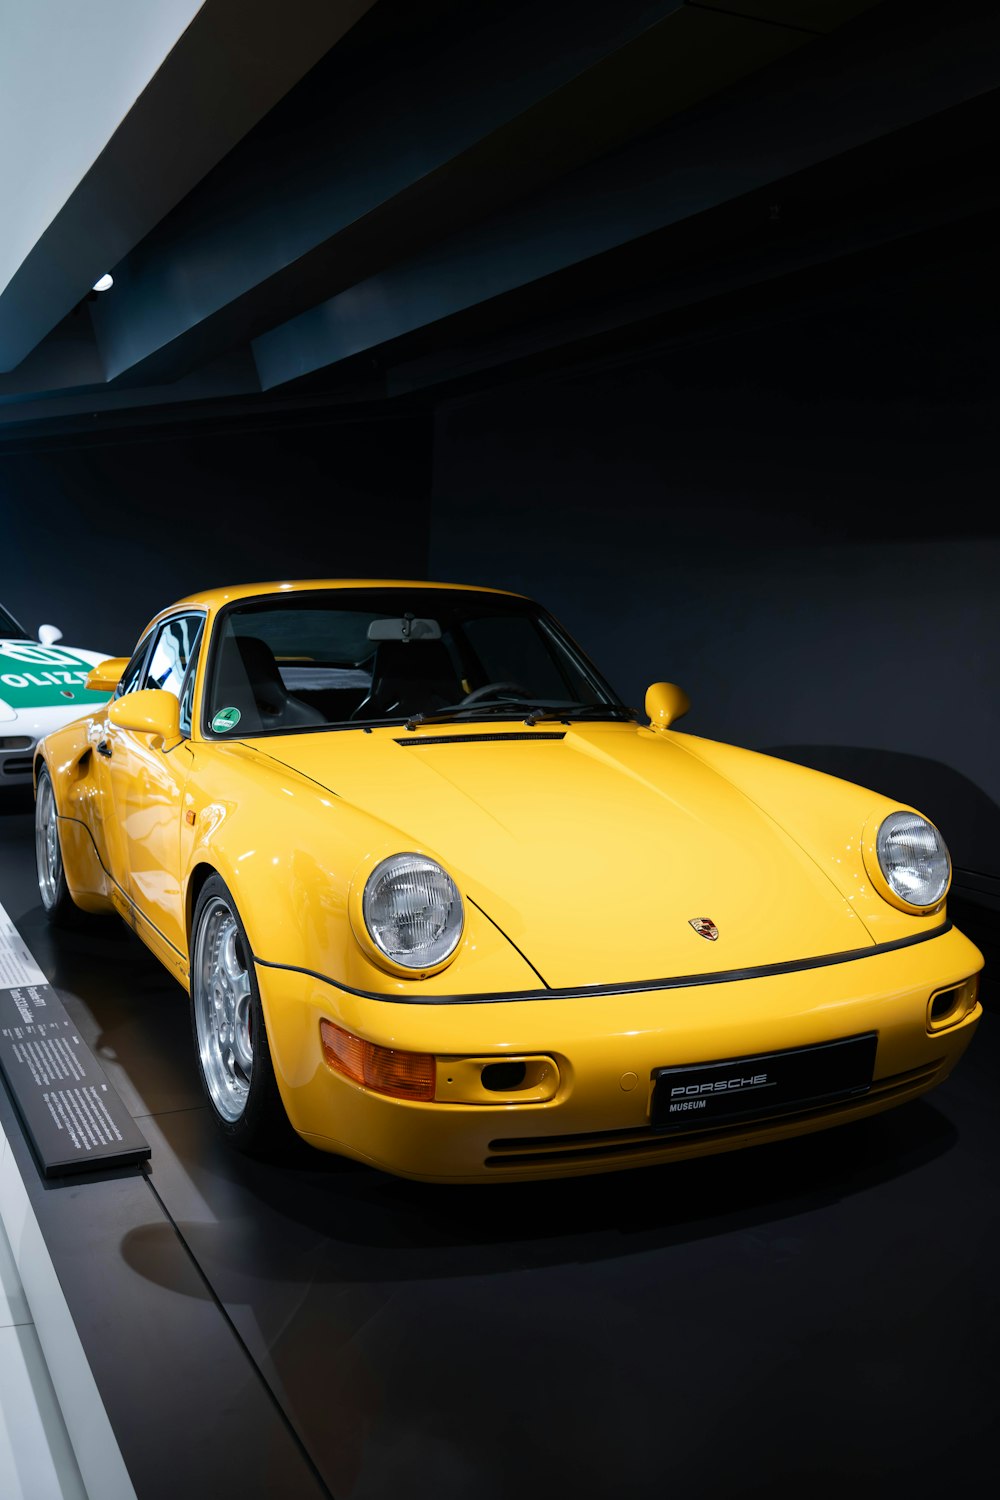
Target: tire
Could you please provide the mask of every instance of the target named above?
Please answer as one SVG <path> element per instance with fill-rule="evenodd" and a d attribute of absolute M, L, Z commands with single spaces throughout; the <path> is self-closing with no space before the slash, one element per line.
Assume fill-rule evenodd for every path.
<path fill-rule="evenodd" d="M 85 915 L 75 904 L 68 890 L 63 862 L 56 804 L 50 773 L 44 765 L 39 772 L 36 785 L 35 826 L 36 873 L 41 904 L 49 922 L 58 927 L 79 927 L 85 923 Z"/>
<path fill-rule="evenodd" d="M 236 1148 L 253 1156 L 267 1156 L 284 1150 L 294 1137 L 281 1101 L 273 1069 L 250 943 L 234 900 L 221 876 L 211 875 L 198 896 L 191 927 L 191 1014 L 196 1060 L 201 1082 L 220 1132 Z"/>

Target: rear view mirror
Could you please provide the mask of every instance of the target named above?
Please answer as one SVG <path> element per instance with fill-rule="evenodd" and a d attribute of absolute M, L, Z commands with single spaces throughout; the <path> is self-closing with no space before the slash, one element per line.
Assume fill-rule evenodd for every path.
<path fill-rule="evenodd" d="M 103 661 L 88 673 L 86 681 L 86 687 L 88 691 L 103 692 L 112 692 L 116 689 L 128 663 L 129 658 L 116 658 Z"/>
<path fill-rule="evenodd" d="M 51 624 L 43 624 L 39 626 L 38 635 L 38 639 L 40 644 L 47 647 L 53 645 L 63 638 L 63 634 L 59 628 Z"/>
<path fill-rule="evenodd" d="M 645 696 L 645 709 L 650 721 L 650 727 L 656 730 L 666 730 L 675 721 L 685 714 L 690 707 L 690 700 L 685 692 L 676 684 L 665 682 L 651 684 Z"/>
<path fill-rule="evenodd" d="M 409 615 L 402 618 L 373 619 L 368 629 L 368 639 L 372 641 L 394 641 L 409 642 L 433 640 L 440 640 L 442 632 L 438 621 L 430 618 L 419 618 Z"/>

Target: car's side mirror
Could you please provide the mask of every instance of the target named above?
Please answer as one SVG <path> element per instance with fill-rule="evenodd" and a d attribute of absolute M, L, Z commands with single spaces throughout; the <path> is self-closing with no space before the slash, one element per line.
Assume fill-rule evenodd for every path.
<path fill-rule="evenodd" d="M 150 689 L 125 695 L 112 703 L 108 711 L 108 720 L 118 728 L 158 738 L 168 745 L 181 739 L 179 718 L 180 707 L 177 695 L 161 689 Z"/>
<path fill-rule="evenodd" d="M 39 626 L 38 635 L 38 640 L 40 644 L 47 647 L 53 645 L 63 638 L 63 633 L 59 628 L 51 624 L 43 624 Z"/>
<path fill-rule="evenodd" d="M 650 720 L 650 726 L 655 730 L 667 730 L 671 724 L 685 714 L 690 707 L 690 698 L 676 683 L 658 682 L 651 685 L 645 694 L 645 710 Z"/>
<path fill-rule="evenodd" d="M 106 659 L 88 673 L 85 684 L 88 691 L 100 691 L 112 692 L 116 689 L 129 662 L 128 658 Z"/>

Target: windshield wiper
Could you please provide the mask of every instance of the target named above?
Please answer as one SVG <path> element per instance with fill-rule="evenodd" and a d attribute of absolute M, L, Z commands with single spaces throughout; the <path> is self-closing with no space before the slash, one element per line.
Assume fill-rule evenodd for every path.
<path fill-rule="evenodd" d="M 415 730 L 420 724 L 451 721 L 471 717 L 487 717 L 498 713 L 514 718 L 520 718 L 525 710 L 525 706 L 508 701 L 504 702 L 481 703 L 472 705 L 454 705 L 423 713 L 417 713 L 409 716 L 405 722 L 405 727 L 409 730 Z"/>
<path fill-rule="evenodd" d="M 632 721 L 638 718 L 637 711 L 624 705 L 604 704 L 577 704 L 561 708 L 533 707 L 523 721 L 530 726 L 543 722 L 562 722 L 567 723 L 623 717 Z"/>
<path fill-rule="evenodd" d="M 531 727 L 540 722 L 571 722 L 592 718 L 625 717 L 633 720 L 638 717 L 636 711 L 623 705 L 571 704 L 559 708 L 525 702 L 520 704 L 509 700 L 505 702 L 485 703 L 464 706 L 460 704 L 410 716 L 405 723 L 406 730 L 414 731 L 421 725 L 480 717 L 503 716 L 512 719 L 521 719 Z"/>

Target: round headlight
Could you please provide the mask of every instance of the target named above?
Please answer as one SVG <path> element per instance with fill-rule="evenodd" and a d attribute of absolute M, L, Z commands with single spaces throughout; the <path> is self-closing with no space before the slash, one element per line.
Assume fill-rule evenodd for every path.
<path fill-rule="evenodd" d="M 362 901 L 363 917 L 369 934 L 376 947 L 394 963 L 408 968 L 425 969 L 444 963 L 456 949 L 463 930 L 464 916 L 461 895 L 447 872 L 433 860 L 416 854 L 392 855 L 377 865 L 367 880 Z"/>
<path fill-rule="evenodd" d="M 943 840 L 935 827 L 925 819 L 912 812 L 898 811 L 885 818 L 879 827 L 876 838 L 876 850 L 880 868 L 891 890 L 903 901 L 913 906 L 931 908 L 939 903 L 947 891 L 951 872 L 950 858 Z"/>

